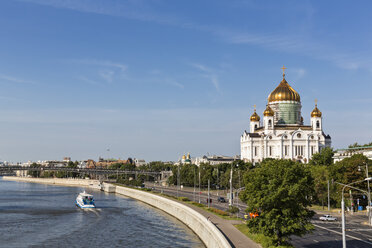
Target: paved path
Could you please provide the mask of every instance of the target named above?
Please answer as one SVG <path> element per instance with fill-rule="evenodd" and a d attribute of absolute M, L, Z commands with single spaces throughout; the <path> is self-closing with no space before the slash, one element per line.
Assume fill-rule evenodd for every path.
<path fill-rule="evenodd" d="M 233 247 L 240 248 L 261 248 L 261 246 L 250 239 L 245 235 L 239 231 L 235 226 L 234 228 L 234 224 L 242 224 L 242 221 L 236 220 L 227 220 L 219 217 L 198 207 L 194 206 L 190 204 L 181 203 L 193 209 L 201 214 L 206 218 L 210 217 L 210 221 L 215 224 L 218 229 L 223 233 Z"/>

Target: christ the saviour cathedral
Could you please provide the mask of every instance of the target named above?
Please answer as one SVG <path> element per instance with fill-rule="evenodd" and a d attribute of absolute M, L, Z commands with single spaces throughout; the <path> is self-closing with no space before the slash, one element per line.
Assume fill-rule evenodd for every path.
<path fill-rule="evenodd" d="M 241 137 L 241 159 L 245 161 L 249 161 L 254 163 L 259 162 L 266 158 L 285 159 L 290 159 L 307 163 L 314 153 L 318 153 L 321 149 L 331 146 L 331 137 L 323 132 L 322 115 L 316 104 L 311 114 L 311 118 L 310 125 L 304 125 L 301 113 L 301 106 L 300 96 L 288 83 L 285 79 L 284 66 L 283 69 L 283 79 L 273 92 L 268 97 L 268 103 L 263 113 L 263 122 L 256 112 L 256 108 L 250 119 L 250 127 L 249 132 L 245 131 Z"/>

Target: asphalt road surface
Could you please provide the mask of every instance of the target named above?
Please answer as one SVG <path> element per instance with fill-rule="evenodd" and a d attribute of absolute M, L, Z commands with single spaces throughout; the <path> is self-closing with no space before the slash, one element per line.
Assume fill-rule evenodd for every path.
<path fill-rule="evenodd" d="M 317 214 L 313 219 L 312 223 L 314 224 L 315 228 L 313 232 L 302 237 L 292 236 L 292 243 L 295 247 L 318 248 L 337 248 L 342 247 L 342 239 L 341 218 L 337 216 L 338 220 L 331 222 L 324 222 L 319 220 L 320 214 Z M 368 226 L 361 223 L 368 221 L 366 216 L 356 215 L 351 216 L 347 214 L 346 221 L 346 237 L 347 247 L 363 248 L 372 247 L 372 228 Z"/>
<path fill-rule="evenodd" d="M 342 237 L 341 220 L 340 216 L 336 215 L 338 221 L 320 221 L 319 218 L 322 214 L 316 214 L 311 222 L 316 226 L 313 232 L 302 237 L 292 236 L 292 240 L 291 243 L 298 248 L 338 248 L 342 247 Z M 346 239 L 348 248 L 372 248 L 372 227 L 364 224 L 368 219 L 365 215 L 356 214 L 352 215 L 347 215 L 346 220 Z M 151 183 L 145 185 L 158 192 L 162 192 L 169 195 L 184 197 L 188 197 L 190 200 L 198 202 L 199 200 L 199 195 L 197 190 L 194 195 L 193 189 L 188 189 L 178 190 L 174 188 L 155 186 Z M 212 207 L 226 211 L 229 206 L 228 202 L 224 203 L 217 202 L 218 195 L 214 194 L 209 194 L 212 200 L 211 207 Z M 239 207 L 240 211 L 238 215 L 239 217 L 243 218 L 244 212 L 246 208 L 246 204 L 236 199 L 234 201 L 234 206 Z M 207 205 L 207 194 L 203 191 L 200 195 L 200 202 Z"/>

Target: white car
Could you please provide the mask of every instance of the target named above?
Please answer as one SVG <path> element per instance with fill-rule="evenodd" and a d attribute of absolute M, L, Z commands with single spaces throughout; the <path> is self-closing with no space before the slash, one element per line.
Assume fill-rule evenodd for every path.
<path fill-rule="evenodd" d="M 325 216 L 321 216 L 319 219 L 319 220 L 326 221 L 336 221 L 337 219 L 337 218 L 330 215 L 323 215 Z"/>

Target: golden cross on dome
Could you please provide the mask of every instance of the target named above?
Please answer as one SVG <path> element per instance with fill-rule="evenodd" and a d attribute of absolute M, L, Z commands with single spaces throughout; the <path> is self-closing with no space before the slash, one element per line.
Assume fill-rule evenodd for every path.
<path fill-rule="evenodd" d="M 254 112 L 256 112 L 256 104 L 254 104 Z"/>
<path fill-rule="evenodd" d="M 316 98 L 315 100 L 315 104 L 317 107 L 317 104 L 318 100 Z"/>
<path fill-rule="evenodd" d="M 285 76 L 285 70 L 287 69 L 284 65 L 281 69 L 283 70 L 283 79 Z"/>

